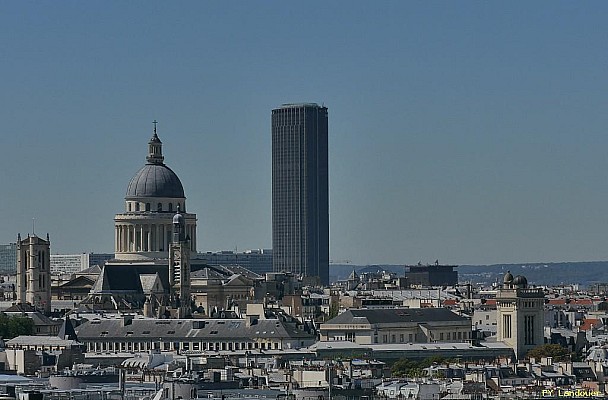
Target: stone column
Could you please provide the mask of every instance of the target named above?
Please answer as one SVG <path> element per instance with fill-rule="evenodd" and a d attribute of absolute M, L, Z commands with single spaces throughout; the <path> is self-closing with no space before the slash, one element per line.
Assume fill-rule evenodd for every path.
<path fill-rule="evenodd" d="M 152 227 L 151 225 L 147 225 L 147 236 L 148 234 L 147 240 L 148 242 L 147 247 L 147 251 L 152 251 Z"/>
<path fill-rule="evenodd" d="M 164 249 L 163 242 L 164 235 L 163 234 L 163 228 L 162 224 L 158 224 L 160 225 L 157 225 L 158 239 L 158 250 L 163 249 Z"/>
<path fill-rule="evenodd" d="M 164 241 L 164 225 L 160 224 L 157 227 L 159 235 L 159 250 L 161 249 L 165 250 Z"/>

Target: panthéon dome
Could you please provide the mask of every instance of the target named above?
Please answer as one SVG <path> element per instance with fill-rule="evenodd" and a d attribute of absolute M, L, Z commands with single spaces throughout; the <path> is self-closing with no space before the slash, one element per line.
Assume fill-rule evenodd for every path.
<path fill-rule="evenodd" d="M 185 198 L 184 190 L 181 182 L 177 175 L 170 168 L 164 164 L 164 158 L 162 155 L 162 144 L 155 131 L 149 143 L 149 153 L 147 157 L 147 162 L 133 177 L 130 181 L 127 190 L 125 198 L 130 199 L 150 197 L 167 198 Z"/>

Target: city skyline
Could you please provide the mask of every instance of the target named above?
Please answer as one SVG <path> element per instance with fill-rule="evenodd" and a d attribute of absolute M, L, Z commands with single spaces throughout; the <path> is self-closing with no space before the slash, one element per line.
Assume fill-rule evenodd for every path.
<path fill-rule="evenodd" d="M 4 149 L 0 162 L 2 193 L 0 243 L 11 243 L 31 230 L 33 217 L 40 237 L 50 233 L 52 253 L 111 252 L 114 246 L 112 217 L 122 210 L 126 186 L 146 155 L 142 146 L 150 137 L 154 118 L 171 166 L 187 188 L 188 210 L 198 215 L 199 251 L 271 248 L 271 110 L 283 103 L 316 102 L 331 108 L 329 148 L 330 224 L 330 258 L 336 262 L 410 264 L 435 261 L 458 264 L 607 260 L 608 170 L 605 106 L 608 102 L 606 3 L 426 3 L 388 2 L 376 8 L 365 2 L 320 3 L 307 9 L 284 3 L 222 4 L 187 2 L 176 5 L 159 2 L 126 3 L 110 1 L 100 4 L 7 2 L 0 5 L 3 42 L 0 148 Z"/>

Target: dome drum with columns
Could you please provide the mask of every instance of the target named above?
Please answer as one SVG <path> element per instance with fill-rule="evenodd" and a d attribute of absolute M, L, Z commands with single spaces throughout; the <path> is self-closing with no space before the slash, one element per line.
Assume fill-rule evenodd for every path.
<path fill-rule="evenodd" d="M 148 151 L 147 162 L 133 177 L 129 183 L 125 197 L 125 212 L 115 215 L 115 259 L 120 260 L 138 260 L 167 259 L 169 247 L 173 232 L 173 218 L 176 212 L 180 212 L 184 219 L 185 236 L 189 238 L 191 251 L 196 253 L 196 214 L 190 214 L 186 212 L 186 199 L 181 181 L 171 169 L 164 164 L 164 157 L 162 153 L 162 143 L 157 135 L 155 126 L 153 135 L 148 144 Z"/>

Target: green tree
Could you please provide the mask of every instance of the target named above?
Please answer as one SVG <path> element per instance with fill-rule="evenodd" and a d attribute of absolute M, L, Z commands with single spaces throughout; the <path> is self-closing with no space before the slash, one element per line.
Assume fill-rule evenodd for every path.
<path fill-rule="evenodd" d="M 447 361 L 447 359 L 437 356 L 433 356 L 421 360 L 401 359 L 397 361 L 392 365 L 391 372 L 393 376 L 398 377 L 422 377 L 426 371 L 423 370 L 434 364 L 441 364 Z"/>
<path fill-rule="evenodd" d="M 416 367 L 408 370 L 406 376 L 409 378 L 420 378 L 425 376 L 426 375 L 426 371 L 421 368 L 417 367 Z"/>
<path fill-rule="evenodd" d="M 33 320 L 27 317 L 15 316 L 8 316 L 4 313 L 0 313 L 0 336 L 4 339 L 11 339 L 18 336 L 23 335 L 32 335 L 34 331 L 34 324 Z"/>
<path fill-rule="evenodd" d="M 558 344 L 544 344 L 536 347 L 530 350 L 527 354 L 527 359 L 532 357 L 539 360 L 543 357 L 552 357 L 554 361 L 564 361 L 570 358 L 571 354 L 567 349 Z"/>
<path fill-rule="evenodd" d="M 330 306 L 328 318 L 328 320 L 330 320 L 334 318 L 338 315 L 339 311 L 339 305 L 337 302 L 333 302 Z"/>

